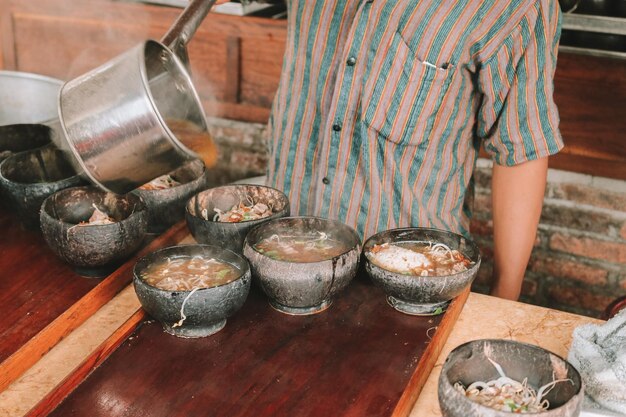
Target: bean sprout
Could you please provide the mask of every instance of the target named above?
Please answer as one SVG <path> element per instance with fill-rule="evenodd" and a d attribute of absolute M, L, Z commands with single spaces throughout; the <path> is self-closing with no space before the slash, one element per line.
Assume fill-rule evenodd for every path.
<path fill-rule="evenodd" d="M 231 223 L 262 219 L 271 215 L 273 211 L 271 207 L 265 204 L 259 202 L 255 203 L 253 199 L 248 194 L 245 199 L 247 204 L 242 201 L 238 204 L 232 207 L 230 210 L 224 211 L 218 208 L 214 208 L 215 214 L 211 220 L 221 222 L 231 222 Z M 204 220 L 209 220 L 208 211 L 204 208 L 201 213 Z"/>
<path fill-rule="evenodd" d="M 505 411 L 515 413 L 536 413 L 547 410 L 550 405 L 548 400 L 544 398 L 547 393 L 555 387 L 557 383 L 569 381 L 573 384 L 572 379 L 556 379 L 553 372 L 553 380 L 541 387 L 536 391 L 528 385 L 528 379 L 524 378 L 522 382 L 517 381 L 508 377 L 500 365 L 491 359 L 487 358 L 493 365 L 500 376 L 496 379 L 488 381 L 478 381 L 474 382 L 465 388 L 461 382 L 456 382 L 453 387 L 472 401 L 500 411 Z"/>

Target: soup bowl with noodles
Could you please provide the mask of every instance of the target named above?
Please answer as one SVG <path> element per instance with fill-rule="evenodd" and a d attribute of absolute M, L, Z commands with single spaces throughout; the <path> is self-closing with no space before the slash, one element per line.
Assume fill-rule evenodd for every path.
<path fill-rule="evenodd" d="M 110 274 L 142 246 L 147 230 L 147 211 L 144 203 L 138 196 L 130 194 L 121 196 L 104 191 L 94 186 L 68 188 L 54 193 L 43 202 L 40 213 L 41 230 L 47 244 L 58 257 L 70 264 L 79 275 L 86 277 L 101 278 Z"/>
<path fill-rule="evenodd" d="M 140 259 L 135 266 L 133 282 L 136 294 L 144 310 L 161 323 L 165 331 L 178 337 L 193 338 L 209 336 L 218 332 L 225 326 L 227 319 L 242 307 L 248 295 L 251 282 L 251 274 L 247 261 L 242 257 L 229 250 L 209 245 L 179 245 L 158 250 Z"/>
<path fill-rule="evenodd" d="M 157 234 L 162 232 L 185 217 L 185 206 L 190 197 L 206 187 L 209 181 L 208 172 L 202 160 L 197 159 L 189 162 L 168 174 L 159 177 L 139 187 L 132 192 L 141 197 L 148 209 L 148 232 Z"/>
<path fill-rule="evenodd" d="M 515 414 L 530 414 L 537 417 L 579 417 L 584 393 L 584 388 L 580 374 L 568 361 L 549 351 L 537 346 L 510 340 L 496 339 L 472 340 L 457 347 L 449 354 L 442 367 L 438 383 L 438 397 L 443 417 L 505 417 Z"/>
<path fill-rule="evenodd" d="M 289 201 L 285 194 L 274 188 L 260 185 L 240 184 L 231 184 L 208 189 L 193 196 L 186 205 L 185 218 L 191 234 L 198 243 L 218 245 L 241 254 L 245 237 L 250 230 L 260 224 L 269 220 L 289 215 Z"/>
<path fill-rule="evenodd" d="M 244 256 L 249 260 L 252 271 L 269 300 L 272 307 L 287 314 L 300 315 L 313 314 L 324 310 L 330 306 L 335 295 L 349 284 L 356 274 L 358 267 L 361 244 L 359 237 L 353 229 L 346 225 L 337 221 L 313 217 L 285 217 L 266 222 L 249 232 L 244 243 Z"/>
<path fill-rule="evenodd" d="M 386 294 L 388 303 L 398 311 L 413 315 L 435 315 L 443 313 L 452 299 L 457 296 L 472 283 L 480 266 L 481 258 L 478 248 L 474 242 L 458 234 L 442 230 L 426 228 L 402 228 L 384 231 L 370 237 L 364 244 L 365 267 L 373 282 L 382 287 Z"/>

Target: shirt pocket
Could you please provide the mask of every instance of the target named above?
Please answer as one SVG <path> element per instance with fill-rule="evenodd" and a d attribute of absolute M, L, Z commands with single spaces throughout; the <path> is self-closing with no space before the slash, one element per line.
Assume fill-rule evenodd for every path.
<path fill-rule="evenodd" d="M 444 98 L 450 86 L 456 67 L 450 63 L 439 66 L 418 59 L 399 33 L 394 32 L 385 50 L 374 55 L 369 72 L 364 84 L 362 96 L 362 122 L 388 140 L 403 145 L 417 145 L 428 137 L 436 125 L 436 120 Z"/>

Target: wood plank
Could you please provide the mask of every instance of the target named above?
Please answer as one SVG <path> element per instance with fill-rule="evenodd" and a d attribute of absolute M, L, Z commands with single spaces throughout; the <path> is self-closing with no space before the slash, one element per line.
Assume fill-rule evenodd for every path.
<path fill-rule="evenodd" d="M 83 278 L 73 272 L 72 268 L 57 257 L 49 248 L 39 230 L 24 230 L 15 217 L 5 208 L 0 208 L 0 229 L 2 233 L 0 239 L 0 341 L 0 362 L 4 362 L 31 338 L 97 285 L 101 280 Z M 0 380 L 5 376 L 0 371 Z"/>
<path fill-rule="evenodd" d="M 28 414 L 29 417 L 45 416 L 49 413 L 84 379 L 107 358 L 113 352 L 118 348 L 121 343 L 135 331 L 137 327 L 145 318 L 145 312 L 140 308 L 102 344 L 71 374 L 66 378 L 51 392 L 38 403 Z"/>
<path fill-rule="evenodd" d="M 66 309 L 40 331 L 30 338 L 5 360 L 0 365 L 0 391 L 7 386 L 37 361 L 64 337 L 81 324 L 123 288 L 132 280 L 132 269 L 138 258 L 159 248 L 175 244 L 182 240 L 188 234 L 185 222 L 180 222 L 146 246 L 114 272 Z M 33 263 L 31 258 L 26 258 L 34 265 L 43 265 L 39 259 Z M 67 276 L 55 275 L 59 278 L 67 278 Z M 64 284 L 57 284 L 61 289 Z"/>
<path fill-rule="evenodd" d="M 404 417 L 410 414 L 438 358 L 455 324 L 458 319 L 470 293 L 469 286 L 463 293 L 453 300 L 436 330 L 432 332 L 433 336 L 425 352 L 420 359 L 420 361 L 394 411 L 393 417 Z"/>
<path fill-rule="evenodd" d="M 553 158 L 552 167 L 590 174 L 626 180 L 626 149 L 623 132 L 626 131 L 626 118 L 623 113 L 626 106 L 626 61 L 622 60 L 578 55 L 569 53 L 560 53 L 555 78 L 555 100 L 559 108 L 561 119 L 560 129 L 566 145 L 561 154 Z"/>
<path fill-rule="evenodd" d="M 254 287 L 243 308 L 228 320 L 225 328 L 214 336 L 200 339 L 180 339 L 164 333 L 159 323 L 145 323 L 134 333 L 49 415 L 54 416 L 187 416 L 205 415 L 209 409 L 212 416 L 263 416 L 286 415 L 310 416 L 335 415 L 340 409 L 342 416 L 407 416 L 431 367 L 464 303 L 467 293 L 455 301 L 443 317 L 412 317 L 397 312 L 386 304 L 384 294 L 362 274 L 339 296 L 327 311 L 313 316 L 297 317 L 282 314 L 272 309 L 258 289 Z M 419 360 L 425 353 L 436 355 L 432 360 Z M 53 399 L 62 395 L 52 394 Z"/>
<path fill-rule="evenodd" d="M 226 79 L 225 86 L 224 101 L 232 103 L 239 103 L 239 99 L 241 80 L 241 71 L 240 67 L 241 57 L 240 38 L 231 36 L 231 37 L 226 38 L 225 44 L 226 52 L 226 60 L 225 65 L 226 71 Z"/>

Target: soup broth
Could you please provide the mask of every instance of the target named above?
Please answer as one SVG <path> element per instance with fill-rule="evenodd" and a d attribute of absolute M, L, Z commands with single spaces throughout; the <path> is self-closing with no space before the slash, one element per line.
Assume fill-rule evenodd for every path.
<path fill-rule="evenodd" d="M 350 249 L 348 245 L 341 241 L 330 238 L 326 233 L 318 232 L 318 233 L 295 236 L 291 235 L 280 236 L 276 234 L 263 239 L 253 246 L 257 251 L 273 259 L 290 262 L 307 263 L 324 261 L 340 255 L 346 252 Z"/>
<path fill-rule="evenodd" d="M 395 243 L 386 243 L 379 245 L 374 245 L 367 255 L 370 260 L 379 267 L 401 274 L 423 276 L 445 276 L 455 274 L 466 270 L 474 263 L 460 252 L 440 243 L 426 242 L 399 242 Z"/>
<path fill-rule="evenodd" d="M 210 288 L 226 284 L 238 278 L 241 274 L 238 268 L 228 263 L 212 258 L 209 259 L 201 257 L 180 257 L 178 258 L 169 258 L 149 265 L 141 275 L 141 278 L 149 284 L 158 288 L 171 291 L 189 291 L 199 288 Z"/>

